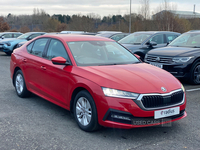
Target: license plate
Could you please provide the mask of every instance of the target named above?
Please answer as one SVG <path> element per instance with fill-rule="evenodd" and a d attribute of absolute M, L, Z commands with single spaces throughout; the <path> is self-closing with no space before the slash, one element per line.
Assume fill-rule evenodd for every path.
<path fill-rule="evenodd" d="M 0 45 L 0 49 L 1 48 L 4 46 Z"/>
<path fill-rule="evenodd" d="M 166 109 L 155 111 L 154 112 L 154 119 L 164 118 L 167 117 L 179 114 L 180 112 L 180 107 L 176 107 L 172 108 Z"/>
<path fill-rule="evenodd" d="M 163 65 L 158 63 L 150 63 L 151 65 L 161 68 L 163 68 Z"/>

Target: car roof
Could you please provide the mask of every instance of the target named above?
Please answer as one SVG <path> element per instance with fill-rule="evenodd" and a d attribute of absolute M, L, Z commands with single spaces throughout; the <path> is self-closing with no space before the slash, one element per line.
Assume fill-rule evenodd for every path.
<path fill-rule="evenodd" d="M 61 39 L 67 42 L 74 41 L 114 41 L 114 40 L 103 37 L 88 35 L 71 34 L 56 34 L 48 35 L 45 34 L 39 37 L 45 37 L 56 38 Z"/>
<path fill-rule="evenodd" d="M 138 31 L 131 34 L 138 33 L 148 33 L 152 34 L 161 33 L 172 33 L 179 34 L 181 33 L 170 31 Z"/>

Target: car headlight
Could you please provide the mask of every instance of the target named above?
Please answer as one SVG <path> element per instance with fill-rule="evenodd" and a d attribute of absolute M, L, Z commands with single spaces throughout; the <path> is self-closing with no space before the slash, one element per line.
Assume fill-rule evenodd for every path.
<path fill-rule="evenodd" d="M 108 88 L 102 87 L 103 92 L 105 96 L 114 97 L 122 98 L 133 99 L 137 99 L 139 95 L 140 94 L 124 91 L 119 90 Z"/>
<path fill-rule="evenodd" d="M 175 57 L 171 60 L 174 62 L 185 62 L 189 61 L 192 57 Z"/>
<path fill-rule="evenodd" d="M 12 45 L 8 42 L 4 44 L 8 45 L 6 46 L 8 46 Z"/>
<path fill-rule="evenodd" d="M 185 89 L 183 85 L 181 83 L 181 88 L 183 91 L 184 93 L 185 91 Z"/>

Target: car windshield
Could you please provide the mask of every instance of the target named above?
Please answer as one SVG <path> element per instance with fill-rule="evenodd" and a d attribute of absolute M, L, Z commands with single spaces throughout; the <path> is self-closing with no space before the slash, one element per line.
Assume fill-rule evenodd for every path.
<path fill-rule="evenodd" d="M 133 54 L 123 47 L 116 42 L 95 41 L 79 41 L 77 42 L 68 42 L 68 45 L 78 66 L 90 66 L 109 65 L 128 64 L 138 63 L 140 62 Z"/>
<path fill-rule="evenodd" d="M 22 34 L 22 35 L 17 38 L 19 39 L 25 39 L 31 35 L 33 33 L 25 33 L 27 34 Z"/>
<path fill-rule="evenodd" d="M 124 44 L 137 44 L 135 45 L 140 44 L 143 42 L 149 37 L 153 34 L 147 33 L 134 33 L 132 34 L 131 34 L 118 41 L 119 43 Z"/>
<path fill-rule="evenodd" d="M 200 47 L 200 33 L 186 33 L 184 34 L 183 34 L 178 37 L 173 41 L 168 45 L 170 46 L 185 47 Z"/>

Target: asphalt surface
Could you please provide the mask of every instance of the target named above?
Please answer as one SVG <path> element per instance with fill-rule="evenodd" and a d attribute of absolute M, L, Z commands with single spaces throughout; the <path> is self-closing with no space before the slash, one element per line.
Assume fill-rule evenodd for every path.
<path fill-rule="evenodd" d="M 189 85 L 185 83 L 183 83 L 186 90 L 187 98 L 187 106 L 186 110 L 189 116 L 181 120 L 174 122 L 167 127 L 158 127 L 136 128 L 128 130 L 121 129 L 103 128 L 97 132 L 89 133 L 83 131 L 78 128 L 75 121 L 68 111 L 53 104 L 35 95 L 28 98 L 19 98 L 16 93 L 11 81 L 9 68 L 10 56 L 8 56 L 2 52 L 0 52 L 0 150 L 63 150 L 67 149 L 84 150 L 95 150 L 93 149 L 105 150 L 109 149 L 114 150 L 134 150 L 141 149 L 148 150 L 152 149 L 173 150 L 183 150 L 181 149 L 195 150 L 200 149 L 200 94 L 200 86 Z"/>

